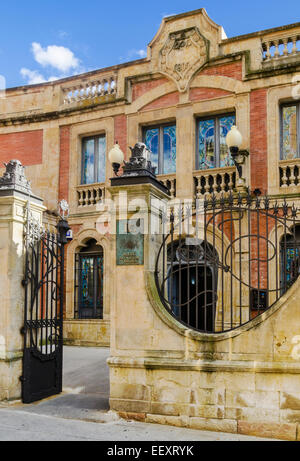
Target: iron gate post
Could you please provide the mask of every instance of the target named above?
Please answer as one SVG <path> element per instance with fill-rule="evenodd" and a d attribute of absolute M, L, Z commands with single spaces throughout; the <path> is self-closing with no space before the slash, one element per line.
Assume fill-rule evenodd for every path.
<path fill-rule="evenodd" d="M 60 283 L 60 309 L 59 316 L 60 320 L 59 329 L 59 346 L 61 357 L 61 368 L 59 388 L 61 393 L 63 385 L 62 381 L 62 376 L 63 370 L 62 372 L 63 354 L 63 324 L 64 308 L 63 310 L 64 302 L 64 287 L 65 279 L 64 274 L 65 250 L 65 246 L 68 242 L 67 237 L 67 233 L 70 229 L 67 221 L 63 218 L 57 223 L 58 235 L 58 241 L 61 246 L 61 260 Z"/>

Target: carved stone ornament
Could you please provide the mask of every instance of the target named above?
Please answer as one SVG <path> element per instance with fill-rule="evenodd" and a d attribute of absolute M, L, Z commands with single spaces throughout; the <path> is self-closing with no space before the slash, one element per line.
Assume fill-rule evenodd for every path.
<path fill-rule="evenodd" d="M 139 142 L 133 147 L 135 148 L 130 147 L 132 154 L 131 158 L 130 158 L 129 162 L 124 162 L 124 166 L 123 168 L 124 172 L 123 176 L 129 176 L 150 175 L 155 176 L 156 167 L 152 167 L 150 159 L 151 153 L 147 147 L 144 143 Z"/>
<path fill-rule="evenodd" d="M 179 92 L 185 92 L 193 76 L 209 59 L 209 41 L 202 36 L 197 27 L 193 27 L 191 28 L 171 33 L 160 52 L 160 71 L 174 79 L 178 86 Z"/>
<path fill-rule="evenodd" d="M 24 167 L 19 160 L 11 160 L 9 163 L 5 164 L 6 170 L 4 174 L 0 179 L 0 189 L 11 190 L 15 190 L 29 194 L 31 194 L 31 187 L 30 182 L 26 179 L 24 171 Z"/>
<path fill-rule="evenodd" d="M 67 219 L 69 216 L 70 211 L 68 202 L 64 199 L 60 201 L 58 205 L 58 210 L 59 214 L 64 221 L 66 217 Z"/>
<path fill-rule="evenodd" d="M 37 242 L 42 239 L 46 232 L 46 231 L 43 225 L 41 224 L 39 219 L 34 216 L 30 208 L 30 203 L 28 200 L 27 203 L 25 217 L 26 226 L 24 227 L 26 248 L 30 246 L 34 246 L 36 242 Z"/>

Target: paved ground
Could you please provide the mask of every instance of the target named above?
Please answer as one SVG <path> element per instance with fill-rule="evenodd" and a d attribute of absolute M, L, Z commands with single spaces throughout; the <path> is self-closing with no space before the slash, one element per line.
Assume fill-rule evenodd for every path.
<path fill-rule="evenodd" d="M 253 437 L 209 432 L 126 421 L 119 419 L 115 413 L 109 411 L 108 401 L 109 391 L 109 378 L 106 360 L 109 355 L 109 349 L 64 347 L 64 393 L 57 397 L 48 399 L 32 405 L 24 405 L 19 403 L 0 407 L 0 441 L 11 440 L 30 440 L 34 441 L 55 440 L 74 441 L 78 440 L 119 441 L 232 441 L 264 440 Z"/>

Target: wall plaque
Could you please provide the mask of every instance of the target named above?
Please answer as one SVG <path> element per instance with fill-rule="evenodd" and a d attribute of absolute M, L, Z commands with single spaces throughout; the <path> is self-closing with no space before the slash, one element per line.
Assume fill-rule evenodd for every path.
<path fill-rule="evenodd" d="M 117 261 L 117 265 L 121 266 L 138 265 L 144 265 L 144 243 L 143 224 L 142 220 L 139 220 L 139 226 L 137 226 L 135 221 L 133 228 L 128 220 L 118 220 L 117 223 L 117 236 L 116 241 Z M 140 228 L 140 232 L 136 231 Z"/>

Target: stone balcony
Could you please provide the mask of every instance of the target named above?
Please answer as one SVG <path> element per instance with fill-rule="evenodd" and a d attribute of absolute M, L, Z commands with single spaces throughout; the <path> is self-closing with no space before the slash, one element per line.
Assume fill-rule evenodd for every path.
<path fill-rule="evenodd" d="M 113 100 L 116 96 L 117 92 L 117 73 L 111 73 L 106 75 L 87 77 L 74 83 L 62 86 L 61 89 L 62 95 L 61 100 L 64 107 L 80 103 L 87 103 L 100 102 L 100 100 L 109 97 Z"/>
<path fill-rule="evenodd" d="M 168 188 L 170 195 L 172 199 L 176 197 L 176 174 L 169 174 L 167 175 L 160 175 L 156 178 L 160 181 Z"/>
<path fill-rule="evenodd" d="M 299 192 L 300 184 L 300 158 L 296 158 L 298 159 L 282 160 L 279 163 L 280 190 L 281 193 L 288 193 Z"/>
<path fill-rule="evenodd" d="M 77 206 L 79 210 L 83 210 L 88 211 L 93 207 L 95 207 L 98 203 L 102 203 L 105 199 L 105 183 L 94 183 L 96 184 L 81 185 L 76 187 L 77 193 Z"/>
<path fill-rule="evenodd" d="M 263 66 L 266 67 L 275 67 L 273 66 L 284 64 L 286 59 L 289 63 L 300 59 L 300 34 L 299 29 L 297 32 L 283 33 L 279 35 L 267 37 L 262 38 L 262 52 Z"/>
<path fill-rule="evenodd" d="M 225 168 L 218 168 L 214 169 L 204 170 L 195 171 L 193 175 L 195 183 L 195 198 L 198 199 L 204 198 L 205 194 L 224 194 L 234 190 L 235 186 L 236 176 L 236 167 L 227 167 Z"/>

